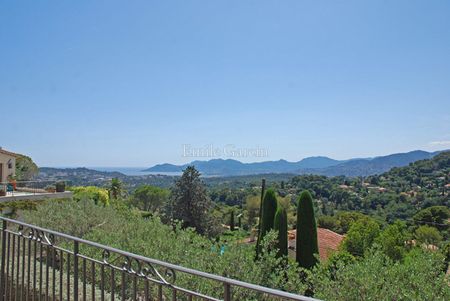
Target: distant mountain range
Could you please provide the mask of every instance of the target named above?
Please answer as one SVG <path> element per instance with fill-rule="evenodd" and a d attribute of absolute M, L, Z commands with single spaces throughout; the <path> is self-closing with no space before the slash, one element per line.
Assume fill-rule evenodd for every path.
<path fill-rule="evenodd" d="M 382 173 L 387 171 L 394 167 L 402 167 L 419 160 L 430 159 L 442 151 L 432 152 L 417 150 L 412 152 L 392 154 L 385 156 L 370 158 L 342 160 L 337 160 L 321 156 L 305 158 L 297 162 L 289 162 L 285 160 L 259 162 L 253 163 L 243 163 L 239 161 L 231 159 L 214 159 L 207 161 L 194 161 L 190 163 L 182 165 L 164 164 L 159 164 L 144 170 L 146 172 L 159 173 L 180 172 L 188 166 L 193 165 L 204 175 L 213 176 L 229 176 L 278 173 L 307 174 L 316 174 L 330 176 L 337 176 L 341 175 L 350 176 L 365 176 Z"/>

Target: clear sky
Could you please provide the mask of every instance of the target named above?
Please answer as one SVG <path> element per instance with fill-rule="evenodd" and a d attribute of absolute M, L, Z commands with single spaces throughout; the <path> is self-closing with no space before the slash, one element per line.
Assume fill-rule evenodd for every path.
<path fill-rule="evenodd" d="M 0 145 L 9 150 L 30 155 L 41 166 L 147 166 L 162 162 L 183 163 L 193 160 L 182 156 L 184 143 L 196 149 L 211 144 L 218 149 L 230 144 L 240 149 L 267 149 L 268 157 L 244 157 L 241 161 L 277 160 L 281 158 L 293 161 L 312 155 L 324 155 L 339 159 L 380 155 L 417 149 L 433 150 L 450 148 L 450 1 L 300 1 L 227 0 L 177 1 L 22 1 L 0 0 Z"/>

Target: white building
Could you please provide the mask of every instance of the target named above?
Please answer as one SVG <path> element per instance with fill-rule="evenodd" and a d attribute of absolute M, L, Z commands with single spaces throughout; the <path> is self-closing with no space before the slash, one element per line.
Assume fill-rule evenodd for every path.
<path fill-rule="evenodd" d="M 13 176 L 15 176 L 15 172 L 16 160 L 17 154 L 4 150 L 0 147 L 0 181 L 1 183 L 5 183 L 8 181 L 8 177 Z"/>

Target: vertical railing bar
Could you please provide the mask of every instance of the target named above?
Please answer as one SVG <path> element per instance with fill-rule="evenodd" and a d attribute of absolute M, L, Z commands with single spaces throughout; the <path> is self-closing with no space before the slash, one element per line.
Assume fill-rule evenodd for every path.
<path fill-rule="evenodd" d="M 149 301 L 150 300 L 149 289 L 149 282 L 148 280 L 144 278 L 145 292 L 145 301 Z"/>
<path fill-rule="evenodd" d="M 36 240 L 34 240 L 33 245 L 34 245 L 33 252 L 33 301 L 36 301 L 36 287 L 37 281 L 36 277 L 37 277 L 36 271 L 37 267 L 37 244 Z"/>
<path fill-rule="evenodd" d="M 137 299 L 137 278 L 136 276 L 132 276 L 133 278 L 133 301 L 136 301 Z"/>
<path fill-rule="evenodd" d="M 40 281 L 39 282 L 39 301 L 42 301 L 42 297 L 43 283 L 43 247 L 42 241 L 40 244 L 40 258 L 39 277 Z"/>
<path fill-rule="evenodd" d="M 176 301 L 177 299 L 177 291 L 174 287 L 173 289 L 172 296 L 172 301 Z"/>
<path fill-rule="evenodd" d="M 1 295 L 2 296 L 2 300 L 8 299 L 9 284 L 9 275 L 10 267 L 9 269 L 10 263 L 10 257 L 11 239 L 11 234 L 7 232 L 4 233 L 7 233 L 7 254 L 6 265 L 5 282 L 4 289 Z"/>
<path fill-rule="evenodd" d="M 91 300 L 94 301 L 95 299 L 95 285 L 96 281 L 95 276 L 95 262 L 93 261 L 91 261 L 91 272 L 92 276 L 91 289 Z"/>
<path fill-rule="evenodd" d="M 52 296 L 53 300 L 55 300 L 56 294 L 56 249 L 54 248 L 50 249 L 52 250 Z"/>
<path fill-rule="evenodd" d="M 74 241 L 74 290 L 73 288 L 74 294 L 74 301 L 78 301 L 78 284 L 79 280 L 78 271 L 78 261 L 79 245 L 78 241 Z"/>
<path fill-rule="evenodd" d="M 14 234 L 12 237 L 13 244 L 13 248 L 11 252 L 11 260 L 12 258 L 11 267 L 11 284 L 9 287 L 9 298 L 12 299 L 14 286 L 14 272 L 16 265 L 13 263 L 15 263 L 16 253 L 16 237 Z"/>
<path fill-rule="evenodd" d="M 229 283 L 224 283 L 224 301 L 231 301 L 231 287 Z"/>
<path fill-rule="evenodd" d="M 67 284 L 67 301 L 70 301 L 70 270 L 70 253 L 67 253 L 67 276 L 66 274 L 67 280 L 66 278 Z"/>
<path fill-rule="evenodd" d="M 101 301 L 104 301 L 105 295 L 105 285 L 104 281 L 105 275 L 104 264 L 102 264 L 101 267 Z"/>
<path fill-rule="evenodd" d="M 111 291 L 110 289 L 111 293 L 111 301 L 114 301 L 115 299 L 115 273 L 114 268 L 111 268 Z"/>
<path fill-rule="evenodd" d="M 158 288 L 158 299 L 159 301 L 163 301 L 163 294 L 162 285 L 159 285 Z"/>
<path fill-rule="evenodd" d="M 14 288 L 14 280 L 15 262 L 15 249 L 16 251 L 15 245 L 16 247 L 15 238 L 17 236 L 13 235 L 12 236 L 12 256 L 11 277 L 10 294 L 10 299 L 12 299 L 13 294 L 13 292 L 15 297 Z"/>
<path fill-rule="evenodd" d="M 86 276 L 86 260 L 87 259 L 83 258 L 82 266 L 83 278 L 83 289 L 82 287 L 83 295 L 83 301 L 85 301 L 87 300 L 86 291 L 86 283 L 87 285 Z"/>
<path fill-rule="evenodd" d="M 50 247 L 51 246 L 47 245 L 46 250 L 46 261 L 45 278 L 45 300 L 49 301 L 49 267 L 50 261 L 49 257 L 50 251 Z"/>
<path fill-rule="evenodd" d="M 16 283 L 16 287 L 14 297 L 15 300 L 19 300 L 19 289 L 20 271 L 20 253 L 21 241 L 21 237 L 19 236 L 17 236 L 18 243 L 17 250 L 17 270 Z"/>
<path fill-rule="evenodd" d="M 60 250 L 59 261 L 59 292 L 60 300 L 63 300 L 63 284 L 64 262 L 64 254 L 63 250 Z"/>
<path fill-rule="evenodd" d="M 126 278 L 125 271 L 122 270 L 121 275 L 121 300 L 124 301 L 125 301 L 126 285 Z"/>
<path fill-rule="evenodd" d="M 28 247 L 27 254 L 28 258 L 27 263 L 27 288 L 26 295 L 25 299 L 28 300 L 30 295 L 31 287 L 31 244 L 32 240 L 30 237 L 28 240 Z"/>
<path fill-rule="evenodd" d="M 1 265 L 0 270 L 1 275 L 0 288 L 0 296 L 2 301 L 4 300 L 5 284 L 6 284 L 5 277 L 5 264 L 6 244 L 6 233 L 7 223 L 4 219 L 2 222 L 2 236 Z"/>
<path fill-rule="evenodd" d="M 26 264 L 25 260 L 26 254 L 26 241 L 25 237 L 22 237 L 23 241 L 22 258 L 22 266 L 21 285 L 21 291 L 20 300 L 24 300 L 23 299 L 25 292 L 25 268 Z"/>

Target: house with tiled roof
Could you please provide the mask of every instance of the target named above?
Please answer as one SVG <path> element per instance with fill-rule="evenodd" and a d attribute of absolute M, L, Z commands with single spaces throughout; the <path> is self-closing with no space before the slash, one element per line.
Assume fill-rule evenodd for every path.
<path fill-rule="evenodd" d="M 321 260 L 325 260 L 329 258 L 333 252 L 337 251 L 344 238 L 344 235 L 339 234 L 332 231 L 328 229 L 322 228 L 317 228 L 318 243 L 319 251 L 319 255 Z M 289 242 L 288 243 L 289 251 L 290 255 L 295 256 L 296 250 L 296 230 L 289 230 L 288 233 Z"/>

